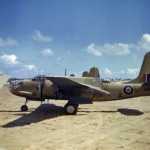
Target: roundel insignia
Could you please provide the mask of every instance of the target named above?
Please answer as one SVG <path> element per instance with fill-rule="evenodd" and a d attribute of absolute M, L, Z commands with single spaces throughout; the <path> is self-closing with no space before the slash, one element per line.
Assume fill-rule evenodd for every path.
<path fill-rule="evenodd" d="M 125 86 L 124 88 L 124 92 L 127 94 L 132 94 L 133 92 L 133 88 L 130 86 Z"/>

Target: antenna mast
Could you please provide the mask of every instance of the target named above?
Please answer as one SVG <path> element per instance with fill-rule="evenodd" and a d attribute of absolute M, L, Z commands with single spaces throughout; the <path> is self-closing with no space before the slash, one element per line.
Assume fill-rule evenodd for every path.
<path fill-rule="evenodd" d="M 67 70 L 65 68 L 65 76 L 67 76 Z"/>

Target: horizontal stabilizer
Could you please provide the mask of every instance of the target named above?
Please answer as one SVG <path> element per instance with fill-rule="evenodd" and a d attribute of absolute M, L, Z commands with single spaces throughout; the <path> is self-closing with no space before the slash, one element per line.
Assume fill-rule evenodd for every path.
<path fill-rule="evenodd" d="M 9 80 L 10 76 L 5 74 L 0 74 L 0 90 L 2 88 L 5 83 Z"/>

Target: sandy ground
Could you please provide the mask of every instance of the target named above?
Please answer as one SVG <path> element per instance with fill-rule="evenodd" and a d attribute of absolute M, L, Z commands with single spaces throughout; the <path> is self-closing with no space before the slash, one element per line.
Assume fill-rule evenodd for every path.
<path fill-rule="evenodd" d="M 128 99 L 122 101 L 104 102 L 96 102 L 92 105 L 80 105 L 79 110 L 76 116 L 67 116 L 63 114 L 63 107 L 66 101 L 50 101 L 51 103 L 44 102 L 41 106 L 40 102 L 28 102 L 29 112 L 20 112 L 20 106 L 26 101 L 22 98 L 13 95 L 8 91 L 8 87 L 4 86 L 2 90 L 0 90 L 0 150 L 124 150 L 150 150 L 150 97 L 143 97 Z"/>

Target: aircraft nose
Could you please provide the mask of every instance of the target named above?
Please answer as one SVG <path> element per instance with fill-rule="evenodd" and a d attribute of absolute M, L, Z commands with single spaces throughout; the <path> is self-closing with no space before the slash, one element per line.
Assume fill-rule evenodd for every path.
<path fill-rule="evenodd" d="M 10 81 L 10 90 L 11 92 L 16 89 L 20 87 L 22 84 L 23 86 L 23 82 L 17 81 L 19 80 L 13 80 L 15 81 Z"/>

